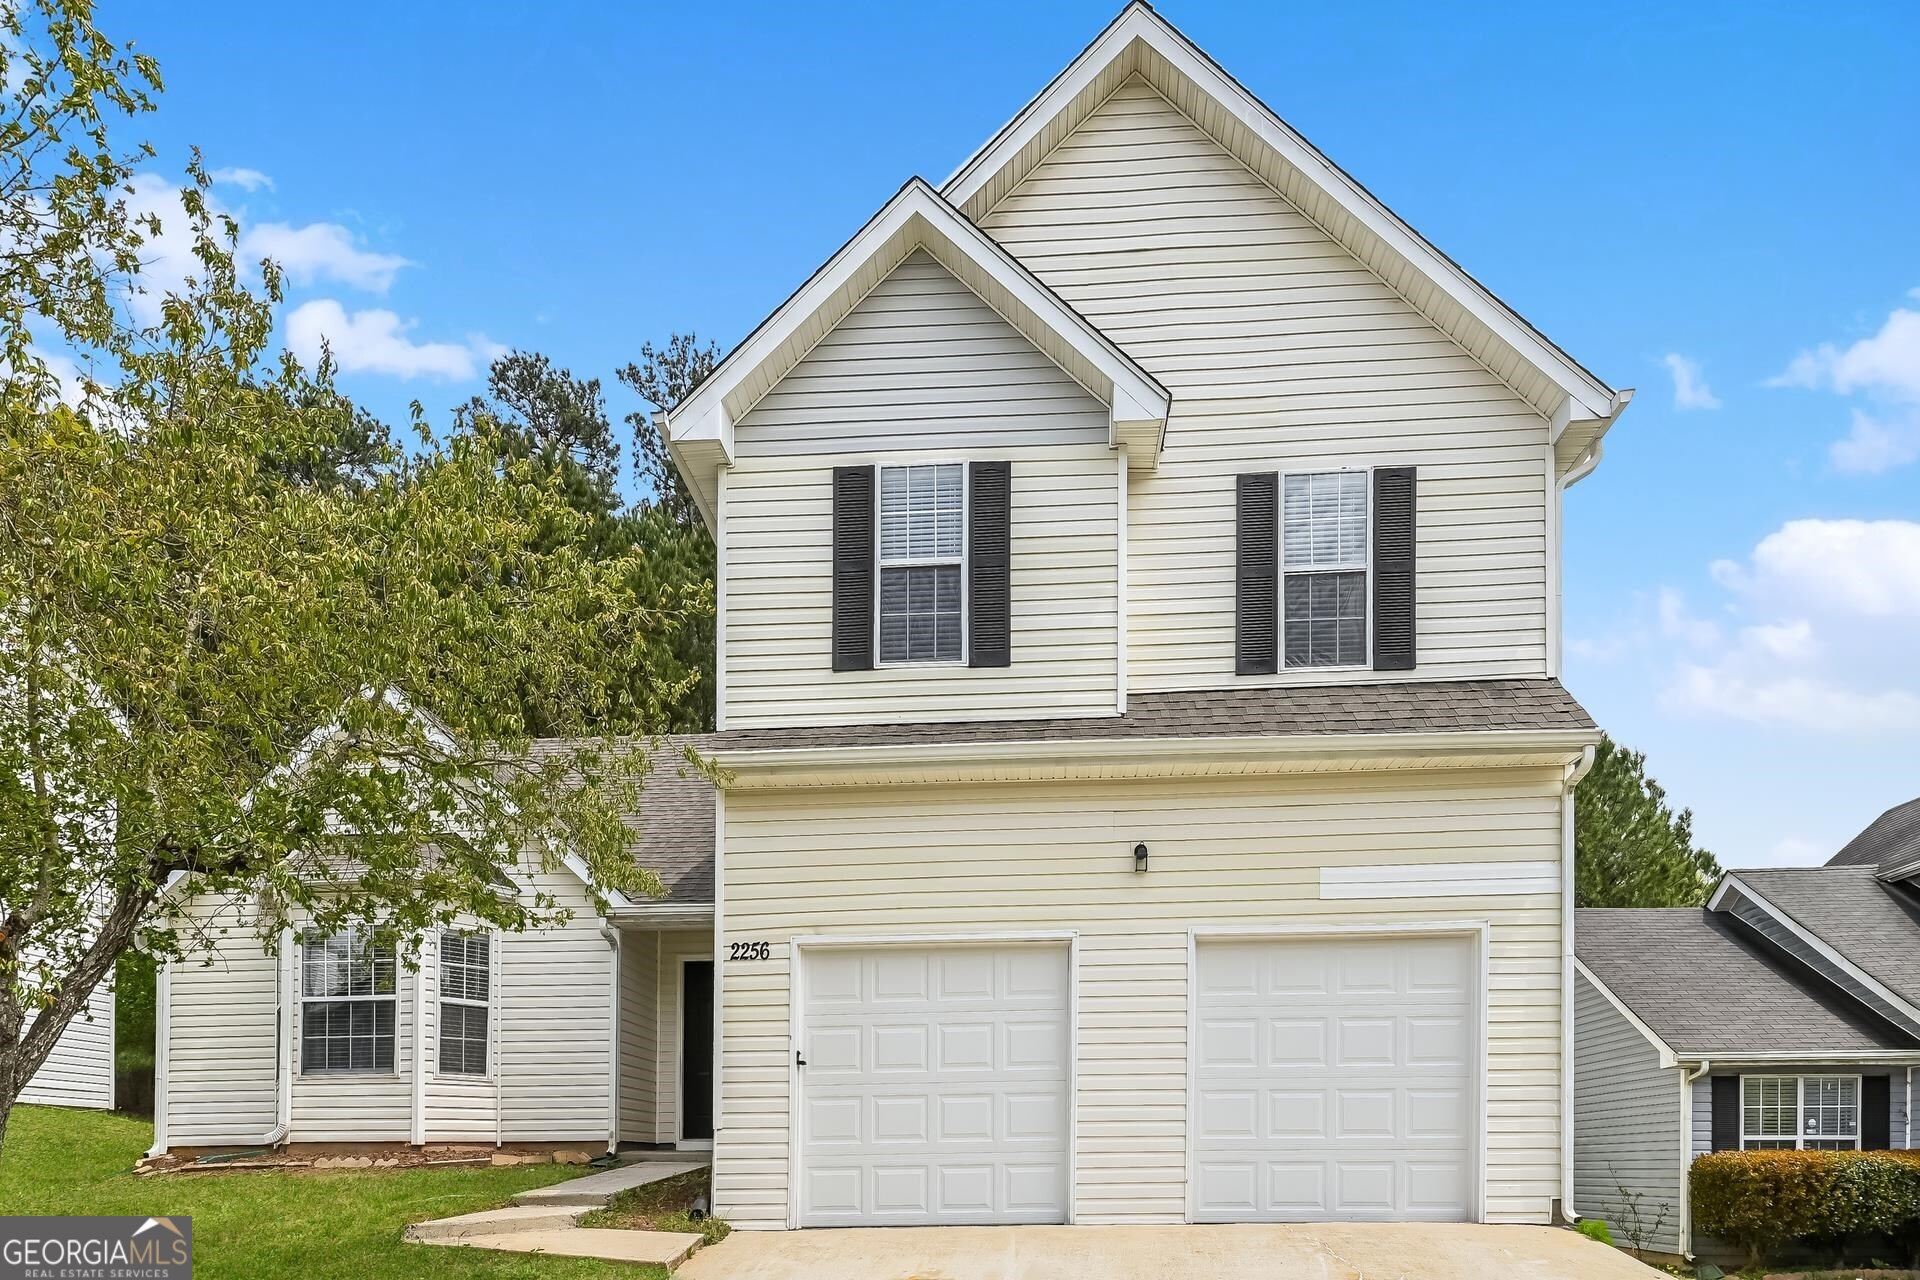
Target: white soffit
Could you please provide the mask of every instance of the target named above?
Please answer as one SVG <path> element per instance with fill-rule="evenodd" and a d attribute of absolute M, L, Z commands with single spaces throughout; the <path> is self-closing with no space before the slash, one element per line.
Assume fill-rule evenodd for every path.
<path fill-rule="evenodd" d="M 878 284 L 916 249 L 925 250 L 1110 410 L 1110 443 L 1127 446 L 1131 465 L 1152 467 L 1171 402 L 1168 390 L 919 178 L 909 181 L 859 232 L 733 351 L 667 419 L 667 436 L 683 466 L 703 475 L 733 459 L 733 426 Z"/>
<path fill-rule="evenodd" d="M 978 222 L 1105 99 L 1130 78 L 1138 74 L 1197 125 L 1552 421 L 1556 439 L 1569 423 L 1611 422 L 1625 402 L 1387 208 L 1141 0 L 1135 0 L 1064 71 L 942 185 L 941 193 L 970 218 Z"/>

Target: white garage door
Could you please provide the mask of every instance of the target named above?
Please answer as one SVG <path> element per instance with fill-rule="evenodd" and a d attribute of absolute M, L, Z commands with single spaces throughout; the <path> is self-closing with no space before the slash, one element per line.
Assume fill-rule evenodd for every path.
<path fill-rule="evenodd" d="M 1369 938 L 1332 941 L 1206 941 L 1198 947 L 1193 1208 L 1198 1221 L 1461 1220 L 1472 1217 L 1477 1029 L 1475 950 L 1470 940 L 1453 938 Z"/>
<path fill-rule="evenodd" d="M 801 1069 L 800 1222 L 808 1226 L 1065 1222 L 1068 1191 L 1069 1072 L 1068 951 L 1064 945 L 1002 945 L 803 950 L 803 1059 Z"/>

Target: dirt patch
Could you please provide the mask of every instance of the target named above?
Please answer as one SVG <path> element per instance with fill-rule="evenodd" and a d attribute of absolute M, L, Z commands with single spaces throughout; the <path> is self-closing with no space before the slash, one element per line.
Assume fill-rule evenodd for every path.
<path fill-rule="evenodd" d="M 704 1207 L 708 1202 L 709 1170 L 703 1168 L 624 1191 L 615 1196 L 606 1207 L 582 1216 L 579 1226 L 589 1227 L 695 1233 L 702 1236 L 704 1245 L 716 1243 L 730 1233 L 730 1225 L 708 1213 L 696 1220 L 692 1215 L 697 1205 Z"/>

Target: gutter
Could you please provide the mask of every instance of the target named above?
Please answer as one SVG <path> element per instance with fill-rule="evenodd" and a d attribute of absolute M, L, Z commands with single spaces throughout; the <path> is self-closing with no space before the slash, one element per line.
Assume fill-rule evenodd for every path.
<path fill-rule="evenodd" d="M 1170 769 L 1178 762 L 1237 763 L 1360 760 L 1411 756 L 1430 758 L 1536 755 L 1557 757 L 1553 764 L 1573 765 L 1599 741 L 1598 729 L 1490 730 L 1275 735 L 1155 736 L 930 743 L 920 742 L 808 747 L 712 748 L 707 753 L 719 769 L 736 775 L 736 782 L 780 772 L 849 773 L 876 767 L 913 768 L 990 764 L 1067 766 L 1154 761 Z"/>
<path fill-rule="evenodd" d="M 1580 1218 L 1573 1200 L 1574 1176 L 1574 1075 L 1573 1048 L 1575 1043 L 1574 1006 L 1575 937 L 1575 789 L 1595 763 L 1596 747 L 1591 744 L 1584 747 L 1578 760 L 1566 766 L 1563 784 L 1561 846 L 1562 891 L 1561 948 L 1561 1169 L 1562 1218 L 1571 1224 Z"/>

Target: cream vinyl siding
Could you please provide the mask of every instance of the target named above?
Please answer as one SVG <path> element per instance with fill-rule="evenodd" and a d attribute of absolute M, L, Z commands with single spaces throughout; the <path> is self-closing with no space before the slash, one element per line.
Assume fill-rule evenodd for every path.
<path fill-rule="evenodd" d="M 69 1022 L 47 1057 L 17 1099 L 25 1103 L 110 1110 L 114 1102 L 114 1026 L 115 1000 L 110 979 L 99 984 L 89 996 L 86 1007 Z"/>
<path fill-rule="evenodd" d="M 622 932 L 620 949 L 621 979 L 619 1018 L 619 1138 L 621 1142 L 655 1143 L 656 1119 L 659 1085 L 659 1049 L 658 1022 L 660 968 L 660 936 L 657 932 Z"/>
<path fill-rule="evenodd" d="M 1539 413 L 1136 76 L 1123 84 L 980 221 L 983 228 L 1167 386 L 1174 400 L 1158 471 L 1131 477 L 1128 528 L 1129 687 L 1140 690 L 1350 680 L 1353 673 L 1287 669 L 1266 678 L 1234 675 L 1234 474 L 1411 463 L 1418 467 L 1418 666 L 1411 672 L 1368 673 L 1368 679 L 1540 676 L 1547 668 L 1546 422 Z"/>
<path fill-rule="evenodd" d="M 1378 924 L 1486 920 L 1490 934 L 1487 1215 L 1493 1221 L 1545 1222 L 1559 1189 L 1560 903 L 1558 892 L 1336 901 L 1319 898 L 1321 867 L 1377 863 L 1557 861 L 1560 847 L 1560 776 L 1549 770 L 1196 780 L 835 788 L 801 791 L 730 790 L 724 812 L 725 943 L 767 940 L 772 959 L 723 965 L 722 1139 L 716 1152 L 717 1210 L 739 1227 L 784 1228 L 788 1215 L 790 938 L 795 934 L 947 934 L 985 931 L 1072 930 L 1079 932 L 1075 1220 L 1081 1223 L 1177 1223 L 1185 1218 L 1189 927 L 1199 925 Z M 1150 871 L 1135 874 L 1130 849 L 1137 840 L 1150 845 Z"/>
<path fill-rule="evenodd" d="M 726 727 L 802 725 L 1113 713 L 1118 699 L 1118 494 L 1106 409 L 927 254 L 918 252 L 905 261 L 735 426 L 737 463 L 727 471 L 723 491 Z M 831 670 L 831 475 L 833 466 L 975 459 L 1011 461 L 1012 665 L 1002 670 L 930 665 L 835 673 Z"/>
<path fill-rule="evenodd" d="M 1650 1248 L 1678 1253 L 1680 1241 L 1685 1125 L 1681 1112 L 1682 1069 L 1659 1066 L 1658 1052 L 1582 974 L 1575 977 L 1574 1209 L 1582 1218 L 1600 1218 L 1610 1223 L 1616 1243 L 1630 1244 L 1623 1212 L 1636 1195 Z M 1664 1219 L 1656 1235 L 1651 1229 L 1664 1210 Z"/>
<path fill-rule="evenodd" d="M 423 1037 L 426 1071 L 422 1100 L 426 1141 L 551 1141 L 603 1148 L 608 1137 L 613 1023 L 613 959 L 590 896 L 571 872 L 530 869 L 521 876 L 524 893 L 544 892 L 576 914 L 559 928 L 520 934 L 494 933 L 489 1076 L 441 1075 L 437 1070 L 438 935 L 424 941 L 420 954 L 424 1008 L 415 1009 L 416 973 L 401 961 L 397 977 L 394 1071 L 329 1074 L 301 1072 L 300 925 L 295 928 L 290 1142 L 407 1142 L 412 1136 L 417 1037 Z M 168 1145 L 178 1147 L 257 1143 L 276 1124 L 278 962 L 254 936 L 251 908 L 196 897 L 183 910 L 207 929 L 208 946 L 171 965 L 166 1094 Z"/>
<path fill-rule="evenodd" d="M 168 963 L 170 1014 L 160 1033 L 166 1037 L 166 1137 L 170 1148 L 258 1143 L 276 1126 L 277 962 L 258 942 L 253 906 L 237 900 L 200 896 L 182 906 L 183 930 L 192 941 L 187 957 Z"/>

